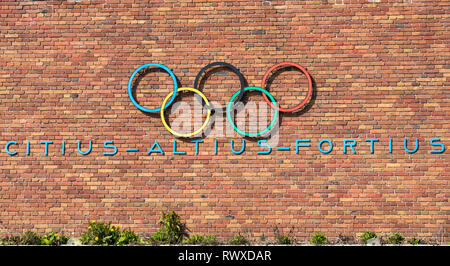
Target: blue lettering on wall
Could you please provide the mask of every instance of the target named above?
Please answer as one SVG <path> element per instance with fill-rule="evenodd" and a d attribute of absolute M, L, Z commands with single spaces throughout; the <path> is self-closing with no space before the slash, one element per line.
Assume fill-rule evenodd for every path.
<path fill-rule="evenodd" d="M 265 151 L 260 151 L 256 153 L 259 155 L 266 154 L 270 154 L 272 150 L 271 146 L 267 144 L 264 144 L 268 141 L 264 139 L 263 140 L 259 140 L 257 143 L 258 146 L 260 147 L 267 148 L 267 150 Z"/>
<path fill-rule="evenodd" d="M 108 149 L 112 149 L 115 151 L 109 152 L 104 152 L 103 154 L 106 156 L 113 156 L 118 153 L 118 148 L 115 146 L 113 141 L 111 140 L 109 141 L 105 141 L 104 143 L 104 147 Z"/>
<path fill-rule="evenodd" d="M 148 152 L 148 156 L 149 155 L 153 153 L 161 153 L 159 154 L 164 155 L 164 153 L 159 144 L 157 141 L 155 141 L 151 148 Z M 154 148 L 157 147 L 157 149 Z"/>
<path fill-rule="evenodd" d="M 413 150 L 409 150 L 407 147 L 407 138 L 404 138 L 404 147 L 405 151 L 407 151 L 409 153 L 413 153 L 417 152 L 417 151 L 419 147 L 419 142 L 417 138 L 415 140 L 415 148 Z"/>
<path fill-rule="evenodd" d="M 325 154 L 327 154 L 331 152 L 333 148 L 333 145 L 331 141 L 327 139 L 324 139 L 320 141 L 318 145 L 319 151 Z M 325 142 L 327 142 L 329 145 L 330 146 L 328 150 L 323 150 L 322 148 L 322 144 Z"/>
<path fill-rule="evenodd" d="M 299 152 L 299 147 L 310 147 L 311 145 L 310 143 L 306 143 L 306 142 L 310 142 L 310 139 L 297 139 L 296 142 L 296 154 L 300 153 Z"/>
<path fill-rule="evenodd" d="M 238 155 L 243 153 L 245 149 L 245 139 L 240 140 L 242 141 L 242 146 L 241 150 L 237 151 L 234 150 L 234 142 L 232 139 L 230 142 L 231 146 L 231 150 L 233 153 Z"/>
<path fill-rule="evenodd" d="M 374 152 L 374 142 L 378 142 L 380 140 L 376 139 L 366 139 L 366 142 L 370 142 L 370 153 L 373 154 Z"/>
<path fill-rule="evenodd" d="M 173 154 L 178 155 L 183 155 L 187 153 L 182 151 L 177 151 L 177 143 L 175 139 L 173 142 Z"/>
<path fill-rule="evenodd" d="M 439 150 L 431 150 L 430 153 L 437 153 L 435 154 L 443 153 L 445 150 L 445 146 L 441 143 L 434 143 L 436 142 L 440 142 L 440 139 L 438 138 L 434 138 L 430 140 L 430 144 L 433 146 L 438 146 L 442 148 Z"/>
<path fill-rule="evenodd" d="M 10 155 L 13 156 L 17 154 L 17 152 L 16 151 L 12 152 L 9 149 L 10 145 L 18 145 L 18 143 L 14 141 L 10 141 L 6 144 L 5 148 L 6 152 Z"/>
<path fill-rule="evenodd" d="M 91 152 L 92 148 L 92 142 L 90 139 L 89 143 L 89 147 L 87 151 L 85 152 L 84 153 L 81 149 L 81 141 L 78 141 L 78 143 L 77 148 L 79 153 L 83 155 L 87 155 Z"/>
<path fill-rule="evenodd" d="M 357 143 L 356 140 L 352 139 L 344 139 L 343 144 L 343 153 L 346 154 L 347 154 L 347 147 L 350 147 L 354 154 L 356 154 L 356 152 L 354 148 L 354 145 L 355 147 Z"/>
<path fill-rule="evenodd" d="M 198 155 L 199 151 L 199 143 L 203 143 L 203 140 L 192 140 L 191 142 L 196 144 L 195 147 L 196 147 L 195 154 Z"/>
<path fill-rule="evenodd" d="M 45 156 L 48 156 L 48 145 L 53 143 L 53 141 L 42 141 L 39 143 L 44 144 L 45 144 L 45 150 L 44 152 Z"/>

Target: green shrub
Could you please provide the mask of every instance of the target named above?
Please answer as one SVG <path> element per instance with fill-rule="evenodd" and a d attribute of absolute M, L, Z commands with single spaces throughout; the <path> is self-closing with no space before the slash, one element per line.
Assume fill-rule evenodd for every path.
<path fill-rule="evenodd" d="M 58 246 L 60 245 L 67 244 L 67 243 L 70 238 L 66 236 L 57 234 L 58 233 L 51 232 L 46 234 L 41 237 L 41 244 L 43 245 L 47 245 Z"/>
<path fill-rule="evenodd" d="M 363 241 L 366 245 L 368 240 L 373 238 L 377 238 L 377 237 L 376 233 L 375 233 L 371 231 L 367 231 L 363 233 L 360 237 L 362 241 Z"/>
<path fill-rule="evenodd" d="M 203 236 L 199 235 L 194 235 L 188 238 L 184 239 L 183 240 L 182 244 L 189 244 L 196 245 L 203 244 L 203 243 L 205 239 Z"/>
<path fill-rule="evenodd" d="M 405 238 L 399 233 L 395 233 L 391 234 L 388 238 L 388 242 L 391 244 L 402 244 L 404 242 Z"/>
<path fill-rule="evenodd" d="M 161 212 L 162 215 L 159 221 L 160 228 L 151 238 L 154 243 L 159 244 L 177 244 L 182 242 L 183 238 L 187 235 L 186 233 L 187 229 L 185 224 L 181 223 L 180 217 L 173 211 L 166 212 L 162 211 Z"/>
<path fill-rule="evenodd" d="M 1 243 L 1 244 L 6 245 L 41 245 L 42 243 L 41 237 L 36 233 L 31 231 L 27 231 L 21 236 L 9 236 L 2 238 Z"/>
<path fill-rule="evenodd" d="M 31 231 L 27 231 L 21 238 L 20 243 L 22 245 L 41 245 L 41 239 L 37 234 L 37 233 Z"/>
<path fill-rule="evenodd" d="M 322 233 L 318 232 L 318 233 L 313 234 L 310 241 L 312 245 L 313 244 L 318 245 L 326 244 L 327 242 L 327 237 Z"/>
<path fill-rule="evenodd" d="M 162 230 L 158 230 L 156 233 L 151 236 L 151 242 L 155 244 L 169 244 L 167 234 L 163 233 Z"/>
<path fill-rule="evenodd" d="M 423 244 L 424 241 L 420 239 L 418 239 L 414 237 L 412 238 L 408 241 L 409 244 L 414 245 Z"/>
<path fill-rule="evenodd" d="M 184 244 L 197 245 L 217 245 L 218 243 L 217 238 L 214 236 L 204 236 L 206 237 L 199 235 L 194 235 L 190 237 L 183 239 L 182 243 Z"/>
<path fill-rule="evenodd" d="M 293 243 L 294 242 L 292 237 L 290 235 L 292 235 L 293 231 L 293 228 L 290 230 L 289 235 L 283 235 L 280 232 L 277 226 L 275 226 L 273 227 L 275 238 L 276 243 L 282 245 L 289 245 Z"/>
<path fill-rule="evenodd" d="M 290 236 L 282 235 L 284 236 L 279 236 L 277 239 L 277 243 L 283 245 L 288 245 L 292 244 L 292 242 L 290 238 L 288 237 Z"/>
<path fill-rule="evenodd" d="M 105 224 L 106 223 L 93 221 L 89 222 L 88 231 L 82 235 L 81 240 L 82 244 L 89 245 L 101 245 L 105 246 L 114 245 L 117 243 L 120 237 L 120 230 L 118 227 L 112 226 L 110 222 Z"/>
<path fill-rule="evenodd" d="M 233 245 L 248 245 L 249 243 L 249 241 L 243 236 L 239 233 L 239 234 L 235 236 L 230 240 L 230 244 Z"/>
<path fill-rule="evenodd" d="M 135 232 L 128 230 L 124 229 L 120 234 L 120 236 L 116 244 L 119 245 L 126 245 L 133 244 L 142 243 L 141 239 L 139 237 Z"/>
<path fill-rule="evenodd" d="M 117 245 L 127 245 L 131 244 L 144 243 L 135 232 L 129 230 L 125 230 L 121 231 L 119 227 L 111 226 L 111 222 L 107 223 L 93 221 L 89 222 L 88 231 L 82 235 L 81 239 L 81 243 L 85 245 L 100 245 L 104 246 Z"/>
<path fill-rule="evenodd" d="M 21 237 L 19 236 L 7 236 L 2 238 L 1 243 L 3 245 L 21 245 Z"/>
<path fill-rule="evenodd" d="M 216 236 L 213 236 L 209 235 L 211 236 L 206 236 L 204 240 L 204 244 L 207 245 L 218 245 L 219 243 L 219 241 L 218 241 Z"/>
<path fill-rule="evenodd" d="M 40 236 L 36 233 L 31 231 L 26 231 L 23 235 L 15 236 L 11 236 L 3 237 L 0 241 L 0 245 L 55 245 L 59 245 L 66 244 L 70 238 L 53 232 Z"/>

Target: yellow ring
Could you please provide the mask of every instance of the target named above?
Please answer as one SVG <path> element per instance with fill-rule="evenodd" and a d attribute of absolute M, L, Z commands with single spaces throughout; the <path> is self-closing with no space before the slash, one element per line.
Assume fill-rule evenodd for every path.
<path fill-rule="evenodd" d="M 211 114 L 211 110 L 208 109 L 206 119 L 201 128 L 191 133 L 185 134 L 179 133 L 171 129 L 166 122 L 164 115 L 164 108 L 161 108 L 161 109 L 160 113 L 162 122 L 165 128 L 171 133 L 176 136 L 183 137 L 191 137 L 197 134 L 203 130 L 206 126 L 209 120 Z M 183 91 L 190 91 L 200 95 L 203 99 L 205 101 L 206 105 L 209 105 L 209 102 L 204 94 L 203 94 L 198 90 L 194 88 L 186 87 L 181 87 L 183 88 L 178 88 L 178 92 Z M 166 106 L 166 103 L 173 94 L 173 92 L 170 92 L 165 98 L 162 104 L 162 106 Z"/>

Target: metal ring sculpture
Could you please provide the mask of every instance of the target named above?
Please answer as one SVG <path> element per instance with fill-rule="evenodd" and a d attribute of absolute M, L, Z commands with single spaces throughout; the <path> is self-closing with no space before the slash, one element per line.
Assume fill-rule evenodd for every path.
<path fill-rule="evenodd" d="M 161 108 L 157 108 L 153 109 L 146 108 L 138 104 L 134 98 L 132 92 L 132 82 L 135 75 L 141 70 L 148 67 L 153 66 L 163 69 L 167 72 L 168 72 L 172 79 L 174 85 L 172 98 L 168 101 L 164 108 L 166 108 L 171 105 L 176 95 L 178 87 L 178 84 L 175 76 L 171 70 L 165 66 L 161 64 L 155 63 L 148 63 L 150 64 L 145 64 L 137 68 L 132 74 L 129 79 L 128 84 L 128 93 L 129 97 L 134 105 L 139 109 L 142 111 L 147 112 L 154 113 L 159 112 Z"/>
<path fill-rule="evenodd" d="M 271 129 L 275 123 L 277 119 L 278 115 L 278 111 L 276 108 L 271 122 L 265 129 L 255 133 L 251 133 L 240 130 L 235 124 L 232 117 L 231 116 L 231 111 L 234 98 L 237 96 L 238 92 L 236 92 L 230 99 L 230 100 L 227 106 L 227 117 L 229 122 L 235 131 L 242 135 L 249 137 L 257 137 L 262 135 Z M 246 91 L 255 90 L 261 92 L 269 97 L 272 103 L 276 105 L 276 101 L 270 93 L 264 89 L 259 87 L 247 87 L 243 90 Z"/>
<path fill-rule="evenodd" d="M 266 102 L 273 108 L 282 112 L 293 112 L 300 109 L 301 108 L 305 105 L 310 97 L 311 97 L 313 88 L 312 80 L 309 74 L 306 70 L 305 68 L 298 64 L 290 62 L 282 62 L 271 67 L 265 74 L 262 81 L 261 86 L 264 89 L 266 85 L 266 81 L 268 77 L 272 71 L 279 68 L 284 67 L 292 66 L 297 68 L 306 75 L 306 76 L 308 80 L 308 91 L 306 96 L 302 102 L 296 106 L 289 108 L 283 108 L 273 105 L 266 95 L 267 94 L 263 94 L 263 96 Z"/>
<path fill-rule="evenodd" d="M 261 87 L 245 87 L 245 79 L 238 69 L 230 64 L 222 62 L 214 62 L 201 69 L 196 78 L 194 84 L 194 88 L 186 87 L 178 88 L 177 79 L 171 70 L 162 64 L 154 63 L 145 64 L 137 68 L 130 77 L 128 83 L 128 95 L 134 105 L 141 111 L 151 113 L 160 112 L 160 117 L 165 128 L 174 135 L 180 137 L 191 137 L 196 135 L 204 129 L 209 121 L 212 110 L 226 111 L 228 120 L 235 131 L 242 135 L 249 137 L 258 137 L 269 131 L 274 125 L 277 119 L 279 112 L 292 112 L 300 109 L 305 105 L 312 94 L 312 80 L 306 69 L 296 63 L 286 62 L 276 64 L 267 71 L 264 76 Z M 304 100 L 298 105 L 291 108 L 280 108 L 272 95 L 265 89 L 266 81 L 272 71 L 284 66 L 294 66 L 304 73 L 308 79 L 308 92 Z M 181 133 L 174 130 L 167 124 L 164 114 L 164 110 L 172 104 L 178 91 L 190 91 L 202 96 L 202 104 L 207 110 L 206 119 L 200 128 L 190 133 Z M 148 67 L 158 67 L 168 72 L 172 79 L 174 84 L 173 91 L 168 94 L 164 99 L 160 107 L 153 109 L 143 107 L 137 103 L 133 96 L 132 89 L 132 82 L 136 74 L 141 70 Z M 275 111 L 270 124 L 263 130 L 253 133 L 243 131 L 236 126 L 231 115 L 232 110 L 236 103 L 242 100 L 244 93 L 252 90 L 261 91 L 265 100 Z M 208 69 L 217 65 L 224 66 L 230 69 L 240 77 L 241 89 L 231 97 L 226 107 L 216 109 L 212 107 L 204 94 L 197 89 L 202 73 Z"/>
<path fill-rule="evenodd" d="M 176 136 L 183 137 L 185 138 L 194 136 L 203 130 L 207 124 L 209 120 L 211 114 L 211 110 L 207 110 L 207 115 L 205 121 L 200 128 L 193 132 L 184 134 L 174 131 L 166 122 L 164 114 L 164 107 L 166 103 L 169 99 L 172 96 L 173 92 L 170 92 L 164 99 L 160 109 L 161 109 L 160 114 L 162 122 L 165 128 L 174 135 Z M 190 91 L 199 94 L 206 103 L 207 104 L 209 104 L 208 100 L 205 95 L 198 90 L 193 88 L 185 87 L 183 87 L 178 89 L 178 91 Z"/>
<path fill-rule="evenodd" d="M 202 68 L 198 74 L 197 75 L 194 82 L 194 88 L 199 90 L 198 86 L 201 79 L 202 74 L 207 70 L 215 66 L 222 66 L 228 68 L 238 76 L 240 81 L 241 87 L 239 94 L 235 102 L 235 104 L 240 101 L 241 101 L 244 94 L 244 89 L 246 86 L 245 78 L 244 77 L 237 68 L 230 64 L 223 62 L 215 62 L 209 64 Z M 211 110 L 222 112 L 226 111 L 226 107 L 219 108 L 215 108 L 211 105 L 206 104 L 206 105 L 202 103 L 203 105 L 206 109 Z"/>

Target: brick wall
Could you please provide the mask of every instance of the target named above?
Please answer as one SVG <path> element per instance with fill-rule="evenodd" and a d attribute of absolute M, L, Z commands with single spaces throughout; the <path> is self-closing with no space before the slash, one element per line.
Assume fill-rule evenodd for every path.
<path fill-rule="evenodd" d="M 156 232 L 160 209 L 172 209 L 179 213 L 193 233 L 218 235 L 222 240 L 240 232 L 254 240 L 271 239 L 274 224 L 286 232 L 293 226 L 297 240 L 306 240 L 312 233 L 321 231 L 332 238 L 372 230 L 382 235 L 395 231 L 431 240 L 449 240 L 449 153 L 431 154 L 430 138 L 440 138 L 442 144 L 450 145 L 449 60 L 449 2 L 434 0 L 383 0 L 379 1 L 359 0 L 269 1 L 212 0 L 184 1 L 103 0 L 95 1 L 2 1 L 0 6 L 0 233 L 15 233 L 30 229 L 42 232 L 51 230 L 80 235 L 89 220 L 105 220 L 147 234 Z M 187 155 L 173 155 L 172 149 L 173 136 L 164 129 L 158 114 L 145 114 L 132 105 L 127 93 L 127 81 L 133 70 L 144 63 L 159 62 L 171 68 L 183 86 L 192 87 L 198 70 L 213 61 L 225 61 L 239 68 L 250 86 L 259 86 L 265 71 L 275 63 L 293 61 L 306 67 L 315 81 L 315 95 L 304 112 L 281 116 L 279 145 L 291 147 L 291 151 L 273 151 L 268 155 L 256 155 L 261 149 L 255 139 L 246 139 L 246 152 L 235 156 L 229 149 L 231 138 L 239 147 L 242 137 L 203 138 L 199 155 L 195 155 L 195 147 L 187 140 L 178 140 L 179 149 L 186 151 Z M 306 93 L 306 81 L 297 71 L 280 73 L 269 89 L 282 107 L 294 106 Z M 156 72 L 143 77 L 136 89 L 136 97 L 143 106 L 157 108 L 171 89 L 171 79 L 164 73 Z M 225 103 L 239 88 L 239 81 L 231 72 L 222 71 L 207 78 L 202 90 L 210 100 Z M 120 151 L 114 156 L 104 156 L 103 142 L 112 139 Z M 333 152 L 322 154 L 316 146 L 325 137 L 334 143 Z M 343 139 L 357 139 L 356 154 L 343 152 Z M 92 153 L 84 156 L 77 152 L 77 140 L 82 140 L 84 151 L 89 140 L 93 141 Z M 417 137 L 421 145 L 413 155 L 404 151 L 403 139 L 407 138 L 411 150 Z M 164 155 L 146 154 L 156 139 L 165 151 Z M 295 153 L 295 139 L 310 139 L 311 147 L 301 147 L 299 153 Z M 19 152 L 14 156 L 8 155 L 4 148 L 8 141 L 17 141 L 10 149 Z M 379 138 L 372 155 L 366 138 Z M 52 140 L 46 157 L 41 141 Z M 213 155 L 215 138 L 219 142 L 219 154 Z M 262 96 L 257 93 L 247 97 L 262 102 Z M 61 142 L 66 142 L 66 155 L 61 155 Z M 393 139 L 393 153 L 388 152 L 389 138 Z M 126 148 L 140 148 L 140 152 L 128 153 Z M 30 141 L 30 156 L 26 153 L 26 141 Z"/>

